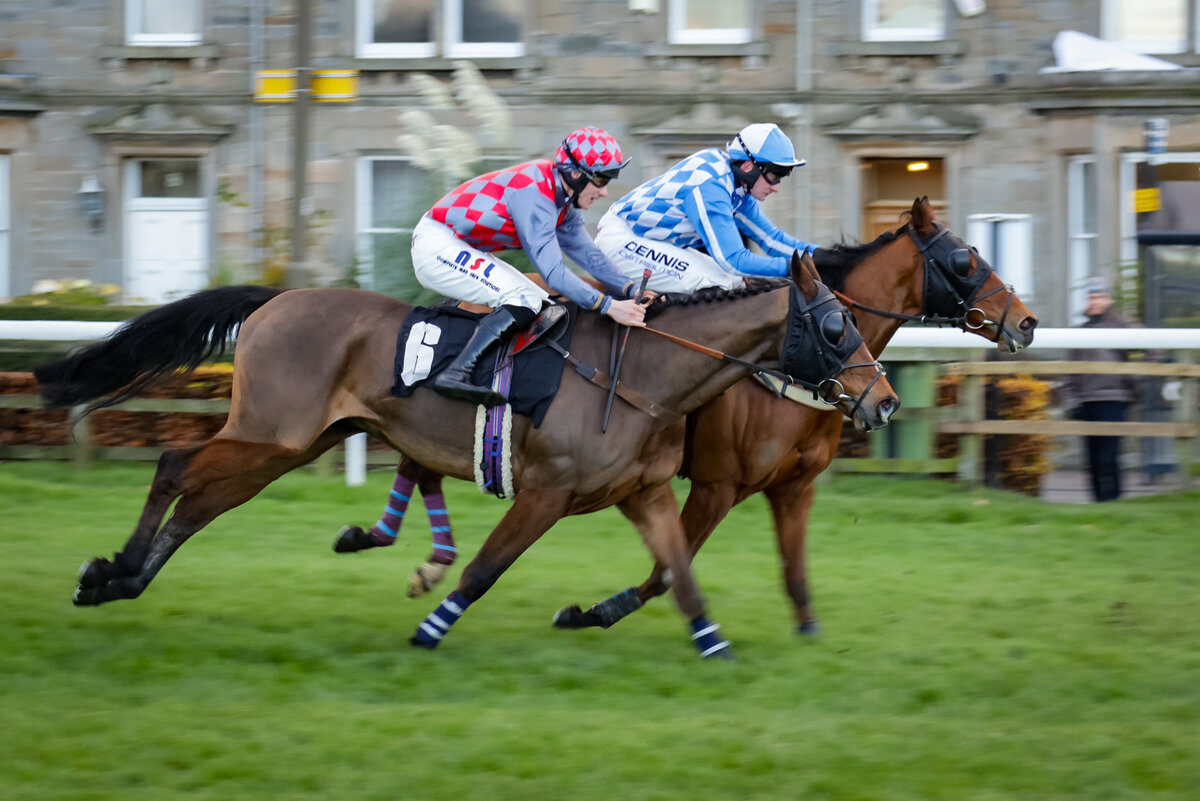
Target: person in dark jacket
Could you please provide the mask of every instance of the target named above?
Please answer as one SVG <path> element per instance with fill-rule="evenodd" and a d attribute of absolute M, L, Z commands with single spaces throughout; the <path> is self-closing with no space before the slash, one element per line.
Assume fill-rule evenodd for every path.
<path fill-rule="evenodd" d="M 1074 419 L 1096 423 L 1100 428 L 1106 423 L 1126 421 L 1129 406 L 1138 396 L 1135 376 L 1096 374 L 1067 375 L 1061 389 L 1061 403 Z M 1115 436 L 1085 436 L 1085 448 L 1093 495 L 1096 502 L 1117 499 L 1122 491 L 1119 458 L 1122 438 Z M 1086 320 L 1080 328 L 1122 328 L 1137 327 L 1112 310 L 1114 299 L 1103 279 L 1090 279 L 1087 289 Z M 1067 359 L 1082 361 L 1128 361 L 1127 351 L 1112 349 L 1082 349 L 1068 351 Z"/>

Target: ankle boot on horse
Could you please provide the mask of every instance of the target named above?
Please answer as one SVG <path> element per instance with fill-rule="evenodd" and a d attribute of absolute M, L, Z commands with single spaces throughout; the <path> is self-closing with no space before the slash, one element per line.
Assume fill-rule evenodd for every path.
<path fill-rule="evenodd" d="M 532 311 L 519 307 L 503 306 L 496 309 L 480 320 L 476 330 L 466 345 L 449 366 L 432 380 L 434 387 L 445 395 L 482 405 L 488 408 L 504 404 L 507 398 L 489 388 L 472 383 L 473 371 L 486 351 L 504 341 L 506 337 L 516 329 L 531 322 L 534 315 Z"/>

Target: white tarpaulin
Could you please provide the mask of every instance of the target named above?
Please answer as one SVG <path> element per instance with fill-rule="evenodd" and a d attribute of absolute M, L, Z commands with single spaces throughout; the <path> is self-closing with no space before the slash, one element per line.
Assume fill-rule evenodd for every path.
<path fill-rule="evenodd" d="M 1053 49 L 1056 59 L 1056 66 L 1044 68 L 1041 72 L 1071 72 L 1105 70 L 1172 70 L 1183 69 L 1179 65 L 1130 50 L 1122 43 L 1104 40 L 1076 31 L 1062 31 L 1054 38 Z"/>

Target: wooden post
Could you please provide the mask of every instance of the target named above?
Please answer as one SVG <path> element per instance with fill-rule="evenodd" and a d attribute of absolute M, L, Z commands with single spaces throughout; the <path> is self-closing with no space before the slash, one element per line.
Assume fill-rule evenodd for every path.
<path fill-rule="evenodd" d="M 68 415 L 68 436 L 70 441 L 68 446 L 71 450 L 74 469 L 82 471 L 89 469 L 93 454 L 93 447 L 90 415 L 85 414 L 85 407 L 81 405 L 70 407 Z"/>
<path fill-rule="evenodd" d="M 958 481 L 972 487 L 980 486 L 984 478 L 983 461 L 983 434 L 961 434 L 958 439 L 959 449 L 957 477 Z M 977 375 L 965 375 L 958 389 L 958 420 L 962 422 L 976 422 L 984 419 L 984 377 Z"/>

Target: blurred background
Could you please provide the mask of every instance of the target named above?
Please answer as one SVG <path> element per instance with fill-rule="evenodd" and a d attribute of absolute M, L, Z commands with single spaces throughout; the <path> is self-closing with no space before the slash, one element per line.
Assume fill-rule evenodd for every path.
<path fill-rule="evenodd" d="M 929 195 L 942 219 L 982 250 L 1049 327 L 1078 322 L 1089 275 L 1111 278 L 1124 311 L 1148 325 L 1196 326 L 1200 281 L 1200 99 L 1197 0 L 861 0 L 294 0 L 3 0 L 0 4 L 0 298 L 86 281 L 126 304 L 158 303 L 212 284 L 249 281 L 294 286 L 352 283 L 419 301 L 408 265 L 408 232 L 441 193 L 472 174 L 524 159 L 550 156 L 565 132 L 587 124 L 612 131 L 634 161 L 610 192 L 610 201 L 695 149 L 722 144 L 748 122 L 774 121 L 785 129 L 808 164 L 766 208 L 774 220 L 800 237 L 822 243 L 869 238 L 890 227 L 917 195 Z"/>

